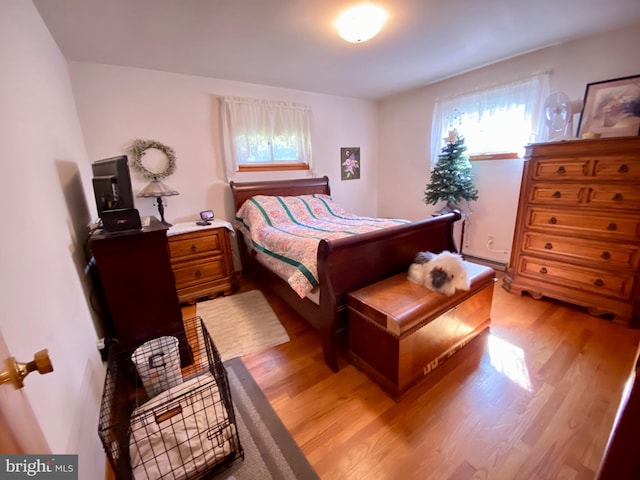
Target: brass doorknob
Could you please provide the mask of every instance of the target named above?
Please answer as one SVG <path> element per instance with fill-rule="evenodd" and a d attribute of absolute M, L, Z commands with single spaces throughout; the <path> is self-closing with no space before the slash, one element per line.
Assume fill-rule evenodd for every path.
<path fill-rule="evenodd" d="M 48 350 L 46 349 L 36 352 L 32 361 L 25 363 L 17 362 L 13 356 L 5 360 L 6 370 L 0 372 L 0 385 L 11 381 L 14 385 L 14 387 L 18 389 L 24 387 L 23 380 L 29 373 L 37 370 L 42 375 L 53 371 L 53 367 L 48 354 Z"/>

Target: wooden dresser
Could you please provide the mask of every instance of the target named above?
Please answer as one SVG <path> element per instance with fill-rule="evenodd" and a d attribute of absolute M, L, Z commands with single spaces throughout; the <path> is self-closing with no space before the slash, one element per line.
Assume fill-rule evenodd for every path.
<path fill-rule="evenodd" d="M 510 263 L 504 278 L 504 289 L 520 295 L 524 290 L 535 298 L 550 297 L 585 307 L 594 315 L 613 314 L 615 322 L 637 326 L 640 310 L 639 294 L 640 234 L 640 136 L 590 140 L 580 140 L 528 145 L 526 151 L 519 203 Z"/>
<path fill-rule="evenodd" d="M 93 233 L 90 238 L 90 248 L 98 275 L 96 288 L 106 301 L 109 316 L 105 320 L 105 335 L 117 339 L 121 347 L 127 350 L 132 350 L 148 340 L 165 335 L 184 335 L 181 310 L 176 291 L 167 248 L 167 227 L 153 216 L 141 229 L 112 233 L 99 230 Z M 182 364 L 184 366 L 192 362 L 190 345 L 181 343 L 180 348 Z"/>
<path fill-rule="evenodd" d="M 232 253 L 229 236 L 230 230 L 219 221 L 215 221 L 209 226 L 198 226 L 194 222 L 190 223 L 177 224 L 171 227 L 168 233 L 171 267 L 174 273 L 176 290 L 181 303 L 192 303 L 201 298 L 215 296 L 219 294 L 229 294 L 236 290 L 238 285 L 233 266 Z"/>

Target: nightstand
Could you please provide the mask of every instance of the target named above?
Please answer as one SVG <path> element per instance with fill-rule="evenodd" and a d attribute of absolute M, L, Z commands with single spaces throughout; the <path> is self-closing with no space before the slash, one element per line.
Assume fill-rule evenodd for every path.
<path fill-rule="evenodd" d="M 238 284 L 233 267 L 232 251 L 229 237 L 232 227 L 228 222 L 221 220 L 213 220 L 209 226 L 198 226 L 194 222 L 174 224 L 167 232 L 171 266 L 175 279 L 176 289 L 180 303 L 193 303 L 202 298 L 216 296 L 220 294 L 231 294 L 237 289 Z"/>

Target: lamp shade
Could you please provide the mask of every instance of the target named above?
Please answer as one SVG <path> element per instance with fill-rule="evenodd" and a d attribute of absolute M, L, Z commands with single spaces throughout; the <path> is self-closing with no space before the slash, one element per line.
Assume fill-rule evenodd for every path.
<path fill-rule="evenodd" d="M 384 10 L 380 7 L 369 4 L 363 4 L 347 10 L 336 19 L 335 26 L 340 36 L 345 40 L 352 43 L 359 43 L 364 42 L 372 38 L 380 31 L 386 20 L 387 16 Z"/>
<path fill-rule="evenodd" d="M 155 198 L 179 195 L 179 192 L 170 187 L 159 180 L 155 179 L 150 182 L 143 190 L 138 193 L 137 197 L 148 198 L 152 197 Z"/>

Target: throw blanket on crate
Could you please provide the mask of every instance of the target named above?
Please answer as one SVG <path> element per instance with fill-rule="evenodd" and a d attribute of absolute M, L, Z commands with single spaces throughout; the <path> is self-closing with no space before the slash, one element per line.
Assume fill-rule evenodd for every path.
<path fill-rule="evenodd" d="M 318 286 L 318 276 L 316 260 L 319 242 L 323 239 L 335 239 L 408 223 L 409 220 L 363 217 L 347 213 L 326 195 L 317 194 L 291 197 L 283 196 L 255 196 L 246 201 L 236 213 L 234 226 L 243 233 L 246 242 L 256 253 L 258 260 L 287 281 L 294 291 L 302 298 Z"/>

